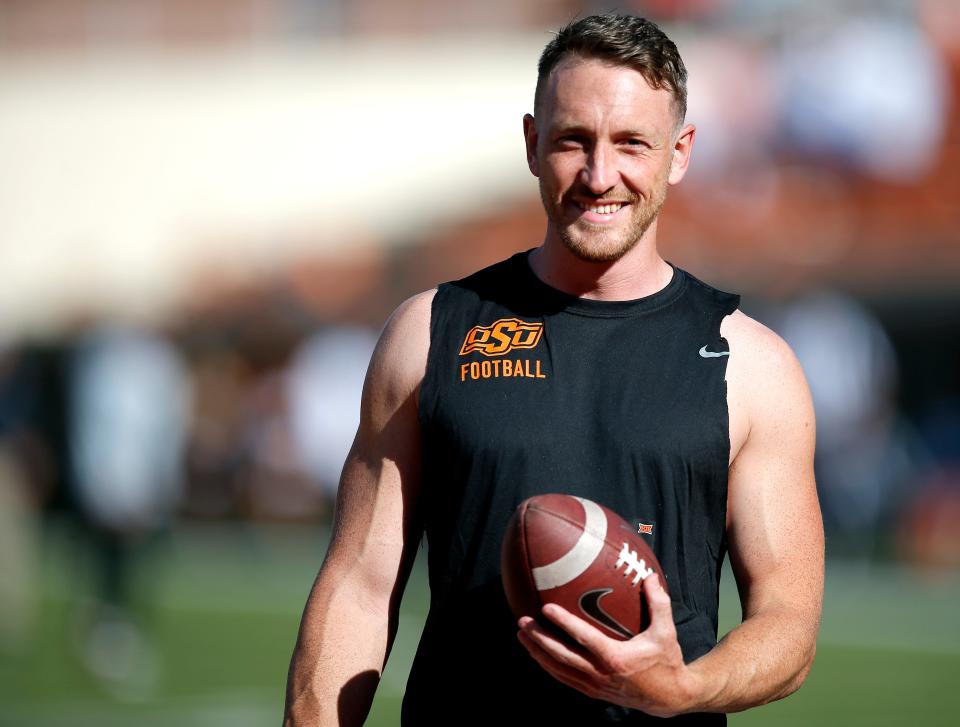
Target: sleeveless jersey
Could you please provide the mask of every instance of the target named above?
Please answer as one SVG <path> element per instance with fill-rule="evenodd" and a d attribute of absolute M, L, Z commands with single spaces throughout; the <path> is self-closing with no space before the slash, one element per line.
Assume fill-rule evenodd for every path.
<path fill-rule="evenodd" d="M 740 297 L 715 290 L 675 266 L 671 282 L 657 293 L 632 301 L 599 301 L 569 296 L 540 281 L 529 266 L 527 251 L 458 281 L 439 286 L 433 302 L 428 362 L 419 397 L 423 464 L 420 509 L 428 545 L 430 610 L 405 693 L 401 723 L 408 727 L 439 724 L 509 725 L 514 724 L 647 724 L 661 720 L 586 696 L 552 678 L 530 656 L 517 639 L 517 625 L 504 596 L 500 573 L 500 547 L 508 520 L 521 500 L 536 494 L 559 492 L 593 499 L 620 514 L 649 541 L 665 573 L 680 644 L 687 663 L 704 654 L 716 644 L 719 578 L 726 550 L 725 527 L 729 441 L 725 372 L 729 349 L 719 330 L 722 318 L 736 310 Z M 725 724 L 724 714 L 675 717 L 676 723 Z"/>

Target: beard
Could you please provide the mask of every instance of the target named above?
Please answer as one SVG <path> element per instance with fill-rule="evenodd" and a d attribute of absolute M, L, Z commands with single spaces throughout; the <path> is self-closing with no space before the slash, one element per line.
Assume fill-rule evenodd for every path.
<path fill-rule="evenodd" d="M 667 191 L 667 183 L 658 184 L 654 191 L 653 196 L 645 200 L 635 195 L 615 194 L 615 198 L 628 202 L 628 206 L 617 214 L 629 213 L 630 218 L 621 222 L 615 227 L 593 223 L 580 219 L 569 222 L 563 201 L 558 202 L 551 198 L 541 179 L 540 188 L 541 197 L 548 219 L 567 249 L 578 258 L 586 262 L 605 263 L 620 259 L 637 245 L 649 227 L 658 216 L 665 202 Z"/>

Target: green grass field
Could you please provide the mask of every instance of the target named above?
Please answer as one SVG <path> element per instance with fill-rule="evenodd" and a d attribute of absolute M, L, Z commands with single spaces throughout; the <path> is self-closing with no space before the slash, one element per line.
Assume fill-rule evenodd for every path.
<path fill-rule="evenodd" d="M 88 599 L 90 575 L 83 548 L 62 529 L 46 535 L 39 556 L 34 629 L 16 654 L 4 654 L 0 663 L 0 725 L 197 726 L 280 724 L 286 671 L 303 603 L 326 546 L 327 532 L 288 528 L 193 526 L 182 529 L 143 558 L 137 571 L 137 611 L 152 635 L 158 677 L 152 689 L 133 695 L 113 696 L 83 668 L 76 645 L 77 623 Z M 781 702 L 730 718 L 731 725 L 955 725 L 960 714 L 960 573 L 932 580 L 899 568 L 829 563 L 826 605 L 815 667 L 803 690 Z M 400 632 L 368 725 L 397 725 L 403 686 L 428 603 L 424 561 L 420 558 L 404 599 Z M 736 623 L 739 612 L 731 577 L 724 576 L 721 633 Z"/>

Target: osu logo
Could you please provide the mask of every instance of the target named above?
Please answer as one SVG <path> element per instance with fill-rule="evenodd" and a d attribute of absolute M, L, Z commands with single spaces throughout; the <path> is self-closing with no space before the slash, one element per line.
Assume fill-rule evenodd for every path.
<path fill-rule="evenodd" d="M 530 349 L 536 347 L 541 338 L 543 330 L 543 323 L 533 323 L 514 318 L 504 318 L 496 321 L 488 326 L 475 326 L 467 334 L 460 351 L 460 355 L 478 352 L 486 356 L 499 356 L 515 349 Z"/>

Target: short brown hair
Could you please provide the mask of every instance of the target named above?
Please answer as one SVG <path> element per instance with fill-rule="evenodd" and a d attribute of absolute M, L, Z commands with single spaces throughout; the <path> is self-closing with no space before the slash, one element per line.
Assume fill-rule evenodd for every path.
<path fill-rule="evenodd" d="M 577 56 L 589 59 L 597 59 L 636 69 L 653 88 L 667 88 L 673 94 L 673 103 L 678 125 L 682 124 L 686 112 L 687 98 L 686 82 L 687 72 L 675 44 L 654 22 L 641 17 L 611 13 L 582 18 L 563 27 L 545 47 L 538 64 L 538 77 L 535 94 L 535 110 L 539 109 L 544 86 L 552 70 L 567 56 Z"/>

